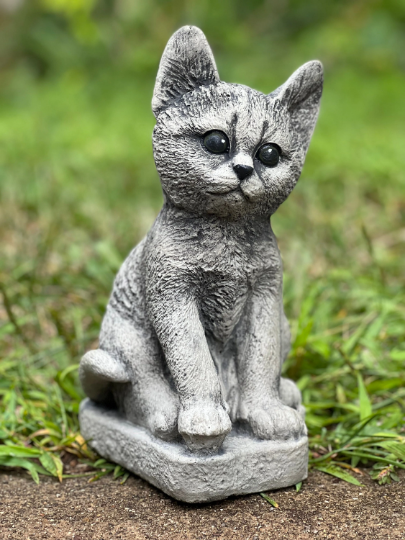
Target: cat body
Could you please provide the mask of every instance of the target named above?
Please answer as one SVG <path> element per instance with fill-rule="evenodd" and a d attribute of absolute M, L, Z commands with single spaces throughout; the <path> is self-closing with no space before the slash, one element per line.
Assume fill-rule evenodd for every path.
<path fill-rule="evenodd" d="M 171 38 L 162 57 L 152 103 L 157 121 L 153 137 L 154 156 L 165 198 L 163 208 L 145 239 L 131 252 L 118 273 L 101 330 L 99 350 L 87 352 L 81 361 L 80 374 L 85 392 L 96 401 L 114 400 L 127 419 L 152 431 L 155 435 L 169 439 L 181 435 L 191 450 L 217 450 L 235 422 L 247 422 L 256 437 L 267 439 L 298 438 L 306 433 L 299 392 L 295 384 L 280 377 L 282 363 L 289 351 L 290 335 L 282 304 L 282 262 L 269 218 L 290 193 L 298 179 L 316 120 L 322 87 L 322 69 L 318 62 L 307 63 L 282 87 L 268 96 L 244 86 L 219 81 L 212 53 L 201 31 L 193 27 L 183 27 Z"/>

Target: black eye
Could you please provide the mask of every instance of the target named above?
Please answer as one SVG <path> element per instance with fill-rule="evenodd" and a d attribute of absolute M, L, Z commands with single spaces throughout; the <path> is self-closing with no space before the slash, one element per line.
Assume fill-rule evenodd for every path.
<path fill-rule="evenodd" d="M 219 131 L 211 131 L 204 135 L 203 142 L 205 147 L 211 152 L 216 154 L 220 154 L 228 151 L 229 147 L 229 141 L 227 136 L 223 132 Z"/>
<path fill-rule="evenodd" d="M 264 144 L 258 151 L 256 157 L 265 165 L 269 167 L 275 167 L 278 163 L 280 158 L 281 150 L 277 145 L 273 144 Z"/>

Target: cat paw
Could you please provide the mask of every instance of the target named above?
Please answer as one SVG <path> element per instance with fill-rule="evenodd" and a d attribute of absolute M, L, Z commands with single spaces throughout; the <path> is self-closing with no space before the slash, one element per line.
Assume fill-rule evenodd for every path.
<path fill-rule="evenodd" d="M 247 419 L 256 437 L 268 440 L 283 440 L 296 439 L 307 434 L 305 423 L 301 415 L 297 410 L 285 405 L 280 400 L 272 400 L 264 405 L 256 407 L 251 407 L 247 415 Z"/>
<path fill-rule="evenodd" d="M 177 413 L 171 414 L 166 411 L 157 411 L 150 419 L 149 417 L 148 426 L 150 430 L 155 436 L 165 440 L 170 440 L 174 439 L 177 435 Z"/>
<path fill-rule="evenodd" d="M 177 422 L 178 420 L 178 412 L 179 406 L 177 397 L 173 395 L 171 396 L 165 396 L 164 407 L 160 407 L 154 411 L 148 419 L 148 427 L 153 434 L 158 437 L 165 440 L 172 440 L 178 436 Z"/>
<path fill-rule="evenodd" d="M 190 450 L 195 451 L 214 451 L 219 449 L 232 426 L 229 416 L 222 406 L 214 403 L 206 402 L 196 402 L 190 406 L 181 410 L 178 419 L 178 430 Z"/>

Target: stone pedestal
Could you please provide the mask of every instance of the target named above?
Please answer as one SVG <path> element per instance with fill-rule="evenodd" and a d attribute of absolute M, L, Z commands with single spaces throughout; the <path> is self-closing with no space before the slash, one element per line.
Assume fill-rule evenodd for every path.
<path fill-rule="evenodd" d="M 86 399 L 81 403 L 80 414 L 81 432 L 92 448 L 105 458 L 119 464 L 154 485 L 173 498 L 190 503 L 198 503 L 219 500 L 232 496 L 260 492 L 294 485 L 307 477 L 308 451 L 308 437 L 302 437 L 298 440 L 282 441 L 269 441 L 259 440 L 245 432 L 239 431 L 235 428 L 227 437 L 219 453 L 212 455 L 203 455 L 190 452 L 183 442 L 166 442 L 151 435 L 149 431 L 128 422 L 115 411 L 101 407 L 90 400 Z"/>

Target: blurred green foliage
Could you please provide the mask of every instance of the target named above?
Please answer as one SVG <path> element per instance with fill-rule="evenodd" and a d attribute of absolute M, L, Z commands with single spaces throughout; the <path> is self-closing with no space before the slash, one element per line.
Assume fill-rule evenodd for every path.
<path fill-rule="evenodd" d="M 300 183 L 272 220 L 285 262 L 285 301 L 295 340 L 285 373 L 299 381 L 308 414 L 313 466 L 346 479 L 358 464 L 377 464 L 372 476 L 383 483 L 395 478 L 395 468 L 404 468 L 405 304 L 404 271 L 405 215 L 405 4 L 403 0 L 361 0 L 320 2 L 316 0 L 189 1 L 181 0 L 27 0 L 15 11 L 0 10 L 0 443 L 0 464 L 12 466 L 17 458 L 33 475 L 44 470 L 61 478 L 60 456 L 68 454 L 95 460 L 78 435 L 77 413 L 81 392 L 76 379 L 76 367 L 83 351 L 95 346 L 100 322 L 114 275 L 124 257 L 150 226 L 163 200 L 152 156 L 151 137 L 154 121 L 150 108 L 154 80 L 162 51 L 172 32 L 185 23 L 202 27 L 213 47 L 221 78 L 269 92 L 283 82 L 302 62 L 318 57 L 325 65 L 325 87 L 321 113 Z M 108 472 L 112 467 L 100 462 L 96 466 Z"/>
<path fill-rule="evenodd" d="M 204 0 L 200 1 L 178 0 L 29 0 L 11 16 L 2 21 L 1 44 L 3 61 L 13 65 L 24 63 L 39 74 L 60 73 L 70 69 L 97 72 L 101 67 L 153 76 L 156 70 L 156 63 L 169 35 L 183 24 L 195 24 L 205 29 L 220 61 L 229 66 L 226 75 L 236 76 L 239 82 L 242 73 L 246 74 L 244 62 L 249 59 L 250 84 L 268 83 L 269 72 L 284 73 L 279 63 L 284 63 L 288 74 L 290 60 L 303 61 L 312 55 L 320 57 L 327 66 L 346 69 L 349 65 L 380 73 L 405 65 L 402 52 L 405 45 L 405 12 L 403 0 L 333 0 L 321 3 L 316 0 L 255 0 L 248 2 L 241 0 Z"/>

